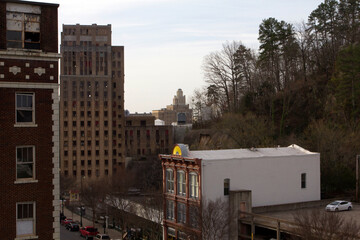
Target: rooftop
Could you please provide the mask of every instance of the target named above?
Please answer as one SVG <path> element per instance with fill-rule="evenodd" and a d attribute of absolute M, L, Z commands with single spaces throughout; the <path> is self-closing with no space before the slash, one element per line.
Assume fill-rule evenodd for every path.
<path fill-rule="evenodd" d="M 1 0 L 4 2 L 14 3 L 23 4 L 37 5 L 42 6 L 40 5 L 49 6 L 59 7 L 59 4 L 52 3 L 42 2 L 25 1 L 21 0 Z"/>
<path fill-rule="evenodd" d="M 204 160 L 234 159 L 245 158 L 251 158 L 274 157 L 296 156 L 300 156 L 313 154 L 317 154 L 319 153 L 314 153 L 300 147 L 294 144 L 287 147 L 263 148 L 241 149 L 212 150 L 193 151 L 189 151 L 188 158 L 198 158 Z"/>

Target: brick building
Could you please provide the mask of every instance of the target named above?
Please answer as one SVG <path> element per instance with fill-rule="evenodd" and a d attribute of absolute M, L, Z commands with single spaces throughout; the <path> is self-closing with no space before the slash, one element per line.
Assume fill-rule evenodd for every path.
<path fill-rule="evenodd" d="M 145 114 L 130 114 L 125 117 L 125 139 L 126 157 L 131 158 L 131 160 L 142 160 L 153 159 L 157 158 L 158 154 L 169 154 L 173 148 L 174 142 L 173 131 L 173 127 L 168 125 L 155 125 L 155 116 L 149 114 L 143 113 Z"/>
<path fill-rule="evenodd" d="M 0 124 L 1 128 L 0 135 L 0 201 L 1 209 L 0 213 L 1 239 L 60 239 L 60 230 L 59 217 L 60 213 L 59 188 L 59 135 L 58 60 L 60 56 L 58 52 L 58 32 L 57 11 L 59 5 L 46 3 L 5 0 L 0 2 Z"/>
<path fill-rule="evenodd" d="M 81 179 L 88 180 L 111 176 L 120 168 L 122 167 L 125 158 L 124 135 L 124 46 L 111 46 L 111 25 L 77 25 L 63 25 L 63 31 L 61 35 L 61 51 L 62 55 L 61 64 L 60 122 L 60 145 L 61 173 L 66 176 L 75 177 L 79 183 Z"/>

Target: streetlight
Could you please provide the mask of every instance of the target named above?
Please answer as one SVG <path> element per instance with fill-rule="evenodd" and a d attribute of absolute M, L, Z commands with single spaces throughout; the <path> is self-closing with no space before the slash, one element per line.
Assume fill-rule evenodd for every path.
<path fill-rule="evenodd" d="M 108 226 L 108 216 L 106 216 L 103 218 L 104 220 L 103 226 L 104 230 L 104 235 L 106 233 L 106 229 Z"/>
<path fill-rule="evenodd" d="M 82 221 L 83 214 L 85 214 L 85 207 L 81 205 L 80 208 L 80 217 L 81 217 L 80 222 L 81 228 L 83 226 Z"/>
<path fill-rule="evenodd" d="M 85 176 L 81 176 L 81 194 L 83 190 L 83 179 L 85 179 Z"/>

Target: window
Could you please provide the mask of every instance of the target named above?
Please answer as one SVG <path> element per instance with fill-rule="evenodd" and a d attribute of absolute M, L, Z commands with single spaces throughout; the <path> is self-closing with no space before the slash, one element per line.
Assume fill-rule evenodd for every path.
<path fill-rule="evenodd" d="M 16 206 L 16 235 L 19 237 L 25 235 L 35 235 L 35 211 L 35 203 L 33 202 L 30 202 L 26 203 L 17 203 Z"/>
<path fill-rule="evenodd" d="M 302 173 L 301 176 L 301 187 L 302 189 L 306 188 L 306 173 Z"/>
<path fill-rule="evenodd" d="M 186 223 L 186 205 L 183 203 L 178 202 L 177 207 L 177 222 L 184 223 Z"/>
<path fill-rule="evenodd" d="M 181 196 L 185 196 L 186 194 L 186 185 L 185 172 L 181 170 L 179 171 L 177 171 L 177 194 Z"/>
<path fill-rule="evenodd" d="M 174 174 L 172 169 L 166 169 L 166 191 L 170 193 L 173 193 L 174 191 Z"/>
<path fill-rule="evenodd" d="M 230 179 L 226 178 L 228 179 L 224 179 L 224 194 L 225 196 L 229 195 L 230 183 Z"/>
<path fill-rule="evenodd" d="M 190 172 L 189 177 L 190 177 L 189 182 L 190 187 L 189 185 L 190 190 L 189 188 L 190 194 L 190 198 L 196 198 L 196 200 L 199 196 L 198 197 L 199 192 L 198 175 L 194 172 Z"/>
<path fill-rule="evenodd" d="M 166 213 L 167 219 L 173 220 L 174 218 L 174 201 L 171 201 L 167 200 L 166 203 Z"/>
<path fill-rule="evenodd" d="M 7 21 L 6 25 L 7 29 L 6 36 L 7 44 L 7 48 L 15 48 L 36 49 L 40 49 L 40 14 L 41 12 L 40 7 L 34 7 L 33 13 L 28 13 L 14 12 L 16 11 L 15 7 L 7 7 L 6 20 Z"/>
<path fill-rule="evenodd" d="M 34 167 L 35 153 L 34 146 L 31 146 L 27 147 L 17 147 L 16 150 L 16 162 L 17 166 L 16 173 L 16 178 L 19 179 L 34 179 Z"/>
<path fill-rule="evenodd" d="M 16 93 L 16 122 L 19 123 L 34 123 L 34 94 L 32 93 Z"/>

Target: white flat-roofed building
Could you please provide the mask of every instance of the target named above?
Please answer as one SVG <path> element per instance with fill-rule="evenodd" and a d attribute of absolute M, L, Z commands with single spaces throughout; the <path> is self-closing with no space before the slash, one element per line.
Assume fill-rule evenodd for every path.
<path fill-rule="evenodd" d="M 320 200 L 320 154 L 316 153 L 310 152 L 296 145 L 291 145 L 288 147 L 245 149 L 213 150 L 201 151 L 191 151 L 188 158 L 194 158 L 201 159 L 201 178 L 202 198 L 208 200 L 213 200 L 220 197 L 225 198 L 223 189 L 224 179 L 230 179 L 229 190 L 237 190 L 246 189 L 252 191 L 252 207 L 274 205 L 318 200 Z"/>
<path fill-rule="evenodd" d="M 252 207 L 262 207 L 294 203 L 308 202 L 320 200 L 320 154 L 308 151 L 294 144 L 286 147 L 218 150 L 189 151 L 188 146 L 181 144 L 176 144 L 172 155 L 160 155 L 163 169 L 164 208 L 164 239 L 178 238 L 182 240 L 185 232 L 201 230 L 191 229 L 191 209 L 195 206 L 200 207 L 210 201 L 222 200 L 229 203 L 230 212 L 244 211 L 251 212 Z M 230 238 L 238 236 L 238 225 L 234 218 L 230 226 Z"/>

